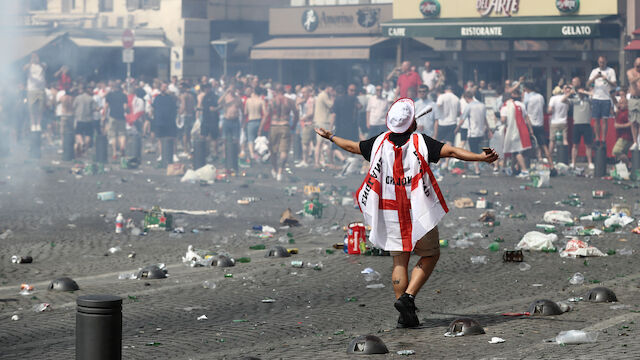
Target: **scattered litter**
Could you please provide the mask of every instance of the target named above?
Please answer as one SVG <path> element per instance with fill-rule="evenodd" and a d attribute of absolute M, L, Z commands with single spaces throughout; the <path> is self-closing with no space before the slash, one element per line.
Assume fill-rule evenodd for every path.
<path fill-rule="evenodd" d="M 16 264 L 19 263 L 31 263 L 33 262 L 33 258 L 30 256 L 23 256 L 13 255 L 11 258 L 12 263 Z"/>
<path fill-rule="evenodd" d="M 381 274 L 371 268 L 366 268 L 360 273 L 364 274 L 365 281 L 367 281 L 367 282 L 379 280 L 381 278 Z"/>
<path fill-rule="evenodd" d="M 37 312 L 41 312 L 48 311 L 52 310 L 51 305 L 48 303 L 43 303 L 35 305 L 34 304 L 33 311 Z"/>
<path fill-rule="evenodd" d="M 463 197 L 465 198 L 458 198 L 454 200 L 454 206 L 457 208 L 472 208 L 474 207 L 474 203 L 473 200 L 467 197 Z"/>
<path fill-rule="evenodd" d="M 266 298 L 268 299 L 264 299 L 260 302 L 265 303 L 274 303 L 277 301 L 274 299 Z"/>
<path fill-rule="evenodd" d="M 202 315 L 198 317 L 197 318 L 198 321 L 203 320 L 208 320 L 208 317 L 207 316 L 203 314 L 204 315 Z"/>
<path fill-rule="evenodd" d="M 543 220 L 548 223 L 557 224 L 573 224 L 573 219 L 571 213 L 568 211 L 552 210 L 544 213 Z"/>
<path fill-rule="evenodd" d="M 557 344 L 564 345 L 575 344 L 592 343 L 596 342 L 598 334 L 597 332 L 587 332 L 580 330 L 569 330 L 567 331 L 562 331 L 556 336 L 555 340 Z"/>
<path fill-rule="evenodd" d="M 544 234 L 536 231 L 532 231 L 525 234 L 521 240 L 516 246 L 516 249 L 530 250 L 534 250 L 541 251 L 544 249 L 548 249 L 555 248 L 553 243 L 558 239 L 557 235 L 552 233 L 550 234 Z"/>
<path fill-rule="evenodd" d="M 610 309 L 615 310 L 631 309 L 631 305 L 625 304 L 619 304 L 615 305 L 612 305 L 611 304 Z"/>
<path fill-rule="evenodd" d="M 615 214 L 610 217 L 604 221 L 604 226 L 606 227 L 610 227 L 614 225 L 617 225 L 623 227 L 633 222 L 635 220 L 623 213 L 618 213 L 620 214 Z"/>
<path fill-rule="evenodd" d="M 17 315 L 13 315 L 11 318 L 12 321 L 17 321 L 21 318 Z"/>
<path fill-rule="evenodd" d="M 495 213 L 492 211 L 490 210 L 485 212 L 477 219 L 482 222 L 489 222 L 494 221 L 496 220 Z"/>
<path fill-rule="evenodd" d="M 113 254 L 117 253 L 118 252 L 122 251 L 122 248 L 119 246 L 115 246 L 117 247 L 112 247 L 108 249 L 108 253 Z"/>
<path fill-rule="evenodd" d="M 491 340 L 490 340 L 487 342 L 491 344 L 504 343 L 505 341 L 505 340 L 499 337 L 492 337 Z"/>
<path fill-rule="evenodd" d="M 31 295 L 34 290 L 34 286 L 27 284 L 21 284 L 20 290 L 19 294 L 24 296 Z"/>
<path fill-rule="evenodd" d="M 366 286 L 366 288 L 371 289 L 377 289 L 384 288 L 385 286 L 385 285 L 381 283 L 376 283 L 378 284 L 371 284 Z"/>
<path fill-rule="evenodd" d="M 486 264 L 487 262 L 487 257 L 485 256 L 472 256 L 470 259 L 473 265 L 474 264 Z"/>
<path fill-rule="evenodd" d="M 626 255 L 624 256 L 632 255 L 633 251 L 632 249 L 624 248 L 620 249 L 619 249 L 615 252 L 619 255 Z"/>
<path fill-rule="evenodd" d="M 133 280 L 137 278 L 136 274 L 134 273 L 120 273 L 118 277 L 119 280 Z"/>
<path fill-rule="evenodd" d="M 519 269 L 521 271 L 527 271 L 531 269 L 531 265 L 530 265 L 526 263 L 522 262 L 521 264 L 520 262 Z"/>
<path fill-rule="evenodd" d="M 5 240 L 12 236 L 13 232 L 11 229 L 8 229 L 1 234 L 0 235 L 0 240 Z"/>
<path fill-rule="evenodd" d="M 570 298 L 566 301 L 573 302 L 579 302 L 584 300 L 584 298 L 582 297 L 574 297 Z"/>
<path fill-rule="evenodd" d="M 103 201 L 111 201 L 116 199 L 116 196 L 114 191 L 106 191 L 108 192 L 103 192 L 97 193 L 97 199 Z"/>
<path fill-rule="evenodd" d="M 290 208 L 287 208 L 281 215 L 280 220 L 280 224 L 285 225 L 292 226 L 296 226 L 300 225 L 298 220 L 293 216 L 293 213 Z"/>
<path fill-rule="evenodd" d="M 573 275 L 569 281 L 571 285 L 582 285 L 584 282 L 584 277 L 582 274 L 578 272 Z"/>
<path fill-rule="evenodd" d="M 217 288 L 217 284 L 215 282 L 206 280 L 202 283 L 203 288 L 210 289 L 215 289 Z"/>
<path fill-rule="evenodd" d="M 397 351 L 397 354 L 400 355 L 414 355 L 415 353 L 415 351 L 413 350 L 401 350 Z"/>
<path fill-rule="evenodd" d="M 607 256 L 598 249 L 593 246 L 588 245 L 583 241 L 576 239 L 572 239 L 567 242 L 564 250 L 560 254 L 561 257 L 573 257 L 571 258 L 579 257 L 602 256 Z"/>
<path fill-rule="evenodd" d="M 216 176 L 216 169 L 213 165 L 209 164 L 195 170 L 188 169 L 184 175 L 179 182 L 187 182 L 194 183 L 203 182 L 209 184 L 213 184 L 215 180 Z"/>

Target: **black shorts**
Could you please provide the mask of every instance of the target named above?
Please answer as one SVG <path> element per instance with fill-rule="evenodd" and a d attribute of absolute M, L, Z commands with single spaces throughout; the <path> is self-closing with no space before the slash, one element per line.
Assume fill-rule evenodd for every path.
<path fill-rule="evenodd" d="M 76 125 L 75 134 L 83 136 L 89 136 L 89 137 L 93 136 L 94 130 L 94 123 L 92 122 L 78 122 Z"/>
<path fill-rule="evenodd" d="M 461 141 L 466 141 L 468 138 L 468 129 L 460 129 Z"/>
<path fill-rule="evenodd" d="M 539 146 L 543 146 L 548 144 L 548 137 L 545 132 L 544 127 L 545 126 L 532 126 L 533 134 L 537 141 L 538 145 Z"/>
<path fill-rule="evenodd" d="M 206 137 L 210 137 L 211 140 L 217 140 L 219 137 L 219 120 L 220 119 L 217 118 L 213 119 L 209 119 L 201 122 L 201 136 Z"/>
<path fill-rule="evenodd" d="M 585 145 L 592 145 L 594 138 L 593 130 L 589 124 L 575 124 L 573 128 L 572 141 L 574 145 L 578 145 L 582 136 L 584 140 Z"/>
<path fill-rule="evenodd" d="M 481 144 L 484 138 L 482 137 L 469 137 L 468 140 L 471 153 L 472 152 L 476 153 L 480 153 L 481 151 Z"/>
<path fill-rule="evenodd" d="M 438 129 L 438 137 L 441 142 L 444 142 L 452 144 L 454 141 L 454 133 L 456 126 L 457 125 L 450 125 L 448 126 L 439 126 Z"/>
<path fill-rule="evenodd" d="M 177 127 L 158 127 L 155 132 L 156 137 L 159 138 L 170 137 L 174 137 L 174 139 L 177 135 Z"/>

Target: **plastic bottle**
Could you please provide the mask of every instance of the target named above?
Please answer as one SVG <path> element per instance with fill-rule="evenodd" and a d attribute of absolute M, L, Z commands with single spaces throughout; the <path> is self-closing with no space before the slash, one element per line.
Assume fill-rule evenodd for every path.
<path fill-rule="evenodd" d="M 117 214 L 115 225 L 115 232 L 119 234 L 120 233 L 122 233 L 124 224 L 124 218 L 122 214 L 120 213 Z"/>
<path fill-rule="evenodd" d="M 570 330 L 566 331 L 561 331 L 556 337 L 556 343 L 561 344 L 574 344 L 591 343 L 596 342 L 598 333 L 596 332 L 587 332 L 579 330 Z"/>
<path fill-rule="evenodd" d="M 472 256 L 470 259 L 473 265 L 474 264 L 485 264 L 487 263 L 487 259 L 486 256 Z"/>
<path fill-rule="evenodd" d="M 500 244 L 496 242 L 492 242 L 489 246 L 488 249 L 493 252 L 495 252 L 500 250 Z"/>
<path fill-rule="evenodd" d="M 371 284 L 366 286 L 366 288 L 371 289 L 375 289 L 384 288 L 385 286 L 384 284 L 378 283 L 376 284 Z"/>
<path fill-rule="evenodd" d="M 521 264 L 520 262 L 519 269 L 522 271 L 527 271 L 531 269 L 531 265 L 528 264 L 524 262 L 522 262 Z"/>

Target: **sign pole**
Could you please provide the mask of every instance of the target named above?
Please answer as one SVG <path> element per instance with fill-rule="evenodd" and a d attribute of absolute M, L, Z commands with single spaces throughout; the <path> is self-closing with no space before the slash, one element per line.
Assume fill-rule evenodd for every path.
<path fill-rule="evenodd" d="M 227 63 L 228 53 L 227 48 L 228 44 L 226 42 L 224 46 L 225 48 L 225 54 L 223 64 L 223 74 L 226 78 L 227 72 Z"/>

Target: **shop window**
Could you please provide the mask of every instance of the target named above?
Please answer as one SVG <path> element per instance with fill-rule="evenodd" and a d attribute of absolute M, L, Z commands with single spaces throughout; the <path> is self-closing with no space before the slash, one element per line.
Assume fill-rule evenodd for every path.
<path fill-rule="evenodd" d="M 113 0 L 99 0 L 99 11 L 102 12 L 112 12 L 113 10 Z"/>
<path fill-rule="evenodd" d="M 195 51 L 194 48 L 188 47 L 187 46 L 184 50 L 184 56 L 187 57 L 193 57 L 195 55 Z"/>
<path fill-rule="evenodd" d="M 150 10 L 150 9 L 155 10 L 159 10 L 160 8 L 160 0 L 127 0 L 126 4 L 127 6 L 127 10 L 130 11 L 134 11 L 139 9 Z"/>
<path fill-rule="evenodd" d="M 30 12 L 31 11 L 46 11 L 47 9 L 47 0 L 29 0 L 29 4 L 28 2 Z"/>

